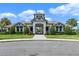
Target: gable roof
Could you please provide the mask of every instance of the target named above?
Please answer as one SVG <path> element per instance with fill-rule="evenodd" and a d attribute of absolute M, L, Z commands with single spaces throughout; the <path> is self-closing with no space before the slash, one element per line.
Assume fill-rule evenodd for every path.
<path fill-rule="evenodd" d="M 3 26 L 9 28 L 13 26 L 14 25 L 6 25 L 8 26 Z"/>

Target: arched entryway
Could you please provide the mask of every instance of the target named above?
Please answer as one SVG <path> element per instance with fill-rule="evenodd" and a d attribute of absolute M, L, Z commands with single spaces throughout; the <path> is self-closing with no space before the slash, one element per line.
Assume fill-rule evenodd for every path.
<path fill-rule="evenodd" d="M 43 34 L 43 24 L 35 24 L 35 34 Z"/>

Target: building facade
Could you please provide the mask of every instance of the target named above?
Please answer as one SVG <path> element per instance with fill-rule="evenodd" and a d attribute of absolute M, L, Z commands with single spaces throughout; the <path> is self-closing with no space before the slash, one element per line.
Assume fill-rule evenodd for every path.
<path fill-rule="evenodd" d="M 46 17 L 45 19 L 45 14 L 41 13 L 36 13 L 35 15 L 34 13 L 34 17 L 30 22 L 26 22 L 28 23 L 27 26 L 29 29 L 29 31 L 33 33 L 34 34 L 44 34 L 48 32 L 50 32 L 50 27 L 51 29 L 52 25 L 56 26 L 54 27 L 57 32 L 64 32 L 64 24 L 63 24 L 59 22 L 51 22 L 47 21 Z M 16 24 L 15 27 L 15 32 L 23 32 L 26 25 L 23 25 L 25 24 L 20 22 Z M 7 30 L 5 31 L 9 31 L 9 28 L 13 25 L 10 25 L 3 27 Z"/>

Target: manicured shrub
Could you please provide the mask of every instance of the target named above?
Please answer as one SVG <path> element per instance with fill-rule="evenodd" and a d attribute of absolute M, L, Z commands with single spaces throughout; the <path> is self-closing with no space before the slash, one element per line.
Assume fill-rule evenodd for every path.
<path fill-rule="evenodd" d="M 56 35 L 63 35 L 65 33 L 63 32 L 56 32 Z"/>
<path fill-rule="evenodd" d="M 28 27 L 25 27 L 24 30 L 25 31 L 22 33 L 27 34 L 29 33 L 29 31 Z"/>
<path fill-rule="evenodd" d="M 13 26 L 9 29 L 8 33 L 11 34 L 15 34 L 15 26 Z"/>
<path fill-rule="evenodd" d="M 55 35 L 56 33 L 54 26 L 53 25 L 50 29 L 50 33 L 51 35 Z"/>
<path fill-rule="evenodd" d="M 77 33 L 75 31 L 70 28 L 71 27 L 66 26 L 64 30 L 64 33 L 68 35 L 75 35 Z"/>
<path fill-rule="evenodd" d="M 6 34 L 6 32 L 0 32 L 0 35 Z"/>
<path fill-rule="evenodd" d="M 23 32 L 16 32 L 16 34 L 23 34 Z"/>
<path fill-rule="evenodd" d="M 33 32 L 29 32 L 28 35 L 34 35 L 34 33 Z"/>
<path fill-rule="evenodd" d="M 47 32 L 46 31 L 45 35 L 49 35 L 51 33 Z"/>

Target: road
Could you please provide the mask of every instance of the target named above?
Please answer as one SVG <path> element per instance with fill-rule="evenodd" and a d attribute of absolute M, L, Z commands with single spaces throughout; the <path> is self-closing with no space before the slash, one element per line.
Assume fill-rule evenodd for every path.
<path fill-rule="evenodd" d="M 42 40 L 36 40 L 32 41 L 34 40 L 30 41 L 29 40 L 27 41 L 20 41 L 6 42 L 0 42 L 0 56 L 79 56 L 79 41 L 69 41 L 55 40 L 48 40 L 50 41 Z"/>

